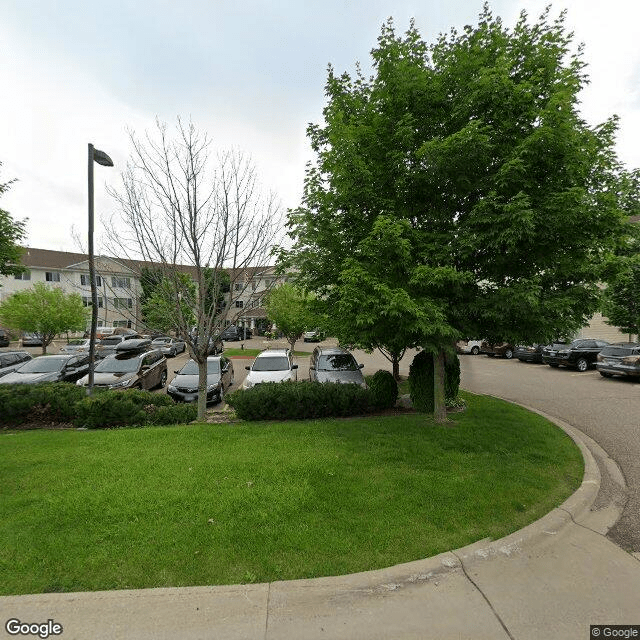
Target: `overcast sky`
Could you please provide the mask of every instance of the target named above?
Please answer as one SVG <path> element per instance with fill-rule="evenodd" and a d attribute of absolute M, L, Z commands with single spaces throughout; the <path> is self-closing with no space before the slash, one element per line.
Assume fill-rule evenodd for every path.
<path fill-rule="evenodd" d="M 105 193 L 106 184 L 117 185 L 130 152 L 126 129 L 141 133 L 152 128 L 156 117 L 173 125 L 178 115 L 206 131 L 219 148 L 237 147 L 254 158 L 264 188 L 278 192 L 284 209 L 299 205 L 306 162 L 312 158 L 305 132 L 308 123 L 321 121 L 327 65 L 352 73 L 357 60 L 367 69 L 382 23 L 392 15 L 398 32 L 405 31 L 412 17 L 426 42 L 452 27 L 477 23 L 481 0 L 236 0 L 186 0 L 180 3 L 164 0 L 108 0 L 100 3 L 83 0 L 4 0 L 0 28 L 0 60 L 3 94 L 0 104 L 0 182 L 18 179 L 0 203 L 16 219 L 28 218 L 28 246 L 78 252 L 71 228 L 86 237 L 87 201 L 87 146 L 90 142 L 113 158 L 115 168 L 95 167 L 96 215 L 111 215 L 116 205 Z M 591 82 L 582 97 L 583 116 L 593 125 L 616 113 L 621 119 L 617 153 L 629 167 L 640 167 L 640 48 L 639 44 L 640 0 L 566 0 L 553 4 L 552 16 L 567 8 L 567 24 L 584 44 Z M 537 18 L 547 1 L 502 0 L 491 3 L 492 11 L 512 27 L 523 8 Z"/>

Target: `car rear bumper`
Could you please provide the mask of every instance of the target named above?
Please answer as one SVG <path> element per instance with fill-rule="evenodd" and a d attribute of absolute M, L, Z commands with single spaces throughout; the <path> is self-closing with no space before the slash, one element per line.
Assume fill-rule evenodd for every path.
<path fill-rule="evenodd" d="M 596 365 L 596 369 L 600 372 L 607 373 L 613 375 L 627 376 L 640 377 L 640 368 L 629 365 L 620 364 L 602 363 L 598 362 Z"/>

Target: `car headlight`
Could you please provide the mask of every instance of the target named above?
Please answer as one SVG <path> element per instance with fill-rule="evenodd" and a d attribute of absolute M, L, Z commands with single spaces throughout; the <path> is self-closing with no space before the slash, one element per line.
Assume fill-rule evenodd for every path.
<path fill-rule="evenodd" d="M 220 383 L 218 383 L 211 385 L 207 386 L 207 392 L 210 392 L 215 390 L 219 388 L 220 387 Z"/>
<path fill-rule="evenodd" d="M 172 385 L 168 385 L 167 390 L 170 392 L 177 392 L 177 388 L 176 387 Z"/>
<path fill-rule="evenodd" d="M 131 385 L 133 381 L 133 378 L 123 381 L 109 385 L 109 387 L 113 389 L 116 388 L 123 388 Z"/>
<path fill-rule="evenodd" d="M 243 388 L 248 389 L 254 386 L 254 383 L 248 379 L 247 378 L 243 384 Z"/>

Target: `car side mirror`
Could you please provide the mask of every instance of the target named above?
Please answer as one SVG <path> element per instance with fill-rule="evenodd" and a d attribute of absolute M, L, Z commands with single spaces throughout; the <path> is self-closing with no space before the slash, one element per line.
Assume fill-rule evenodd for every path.
<path fill-rule="evenodd" d="M 230 367 L 226 366 L 224 368 L 223 366 L 222 372 L 224 373 L 228 372 L 229 368 Z"/>
<path fill-rule="evenodd" d="M 179 372 L 179 370 L 174 370 L 174 374 L 178 374 Z"/>
<path fill-rule="evenodd" d="M 296 364 L 295 363 L 292 367 L 292 371 L 294 369 L 298 369 L 298 365 Z"/>
<path fill-rule="evenodd" d="M 245 369 L 249 371 L 251 370 L 251 367 L 249 366 L 245 366 Z"/>
<path fill-rule="evenodd" d="M 317 369 L 313 366 L 310 366 L 309 369 L 310 370 L 314 370 Z"/>
<path fill-rule="evenodd" d="M 364 364 L 359 364 L 358 368 L 361 369 L 364 367 Z"/>

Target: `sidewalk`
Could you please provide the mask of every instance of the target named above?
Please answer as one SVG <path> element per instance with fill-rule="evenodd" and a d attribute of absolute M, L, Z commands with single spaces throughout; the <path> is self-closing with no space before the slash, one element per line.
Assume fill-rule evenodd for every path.
<path fill-rule="evenodd" d="M 602 468 L 616 483 L 625 483 L 617 468 L 596 443 L 559 420 L 554 420 L 576 440 L 585 458 L 585 475 L 581 487 L 563 505 L 524 529 L 495 542 L 484 541 L 438 556 L 381 570 L 345 576 L 254 585 L 13 596 L 0 598 L 1 637 L 11 637 L 3 627 L 8 619 L 16 618 L 25 623 L 44 623 L 50 619 L 63 626 L 63 640 L 79 639 L 217 639 L 224 640 L 399 639 L 442 640 L 467 638 L 471 640 L 532 639 L 587 640 L 590 624 L 640 624 L 640 560 L 611 543 L 604 535 L 620 514 L 615 504 L 593 506 L 600 486 Z"/>

